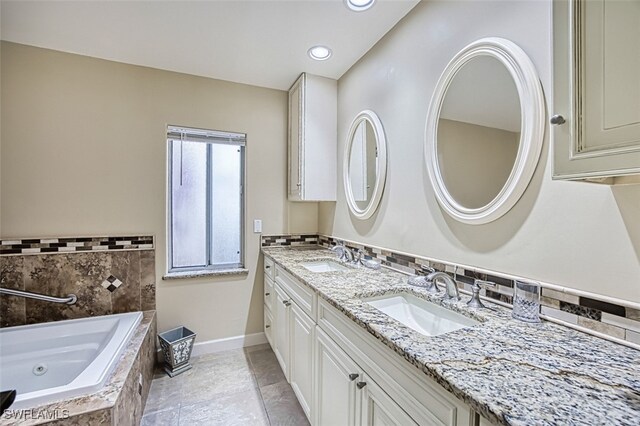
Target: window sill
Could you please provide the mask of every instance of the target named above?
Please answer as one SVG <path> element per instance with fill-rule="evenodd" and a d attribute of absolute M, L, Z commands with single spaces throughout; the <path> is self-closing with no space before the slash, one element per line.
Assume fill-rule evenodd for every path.
<path fill-rule="evenodd" d="M 174 280 L 181 279 L 198 278 L 213 277 L 231 275 L 247 275 L 249 272 L 249 270 L 244 268 L 232 268 L 234 269 L 212 270 L 192 271 L 178 272 L 174 272 L 168 273 L 161 278 L 164 280 Z"/>

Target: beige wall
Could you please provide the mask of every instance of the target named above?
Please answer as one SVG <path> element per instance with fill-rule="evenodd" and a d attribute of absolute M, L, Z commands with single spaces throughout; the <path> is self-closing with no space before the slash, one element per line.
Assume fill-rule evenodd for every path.
<path fill-rule="evenodd" d="M 246 277 L 197 280 L 159 281 L 157 291 L 159 330 L 183 324 L 197 332 L 201 341 L 262 331 L 262 276 L 259 261 L 259 235 L 251 233 L 253 219 L 263 219 L 263 233 L 312 232 L 317 231 L 317 204 L 291 204 L 286 201 L 286 136 L 287 96 L 286 92 L 134 66 L 9 43 L 2 43 L 1 156 L 1 237 L 27 237 L 131 234 L 155 233 L 157 245 L 157 277 L 165 273 L 166 125 L 170 124 L 247 133 L 246 263 L 251 273 Z"/>
<path fill-rule="evenodd" d="M 512 40 L 525 50 L 536 66 L 545 91 L 547 106 L 551 107 L 551 1 L 423 1 L 339 80 L 338 118 L 339 164 L 341 164 L 346 136 L 351 121 L 362 109 L 371 109 L 379 115 L 387 135 L 389 163 L 386 188 L 377 215 L 362 223 L 349 215 L 339 172 L 338 202 L 320 204 L 319 228 L 322 233 L 394 249 L 519 275 L 640 303 L 640 185 L 615 188 L 584 183 L 553 181 L 548 136 L 534 177 L 523 197 L 509 213 L 495 222 L 479 226 L 466 225 L 450 219 L 439 207 L 429 183 L 423 159 L 424 126 L 429 102 L 440 74 L 454 54 L 473 40 L 488 36 L 504 37 Z"/>

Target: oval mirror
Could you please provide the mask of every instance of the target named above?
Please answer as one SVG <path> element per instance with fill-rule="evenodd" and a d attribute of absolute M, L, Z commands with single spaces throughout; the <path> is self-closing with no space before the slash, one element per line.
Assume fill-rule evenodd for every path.
<path fill-rule="evenodd" d="M 373 111 L 365 110 L 358 114 L 353 120 L 348 134 L 344 158 L 343 173 L 343 178 L 347 203 L 353 215 L 360 219 L 369 219 L 375 212 L 381 199 L 386 177 L 387 160 L 386 153 L 386 140 L 382 124 L 378 117 Z"/>
<path fill-rule="evenodd" d="M 500 217 L 513 207 L 524 192 L 535 170 L 541 151 L 544 134 L 544 107 L 542 90 L 534 65 L 522 49 L 509 40 L 497 38 L 485 38 L 472 43 L 457 54 L 447 66 L 437 84 L 428 113 L 425 135 L 425 153 L 428 172 L 438 202 L 445 211 L 459 221 L 472 224 L 488 223 Z"/>

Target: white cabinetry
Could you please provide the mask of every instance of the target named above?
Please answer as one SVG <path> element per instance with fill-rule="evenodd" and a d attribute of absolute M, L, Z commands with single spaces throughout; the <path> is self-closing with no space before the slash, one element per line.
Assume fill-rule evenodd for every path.
<path fill-rule="evenodd" d="M 289 160 L 288 175 L 288 198 L 292 201 L 335 201 L 337 188 L 337 81 L 309 74 L 303 73 L 289 90 L 289 120 L 288 143 Z"/>
<path fill-rule="evenodd" d="M 290 362 L 290 376 L 289 380 L 293 390 L 297 397 L 303 410 L 309 419 L 311 418 L 313 390 L 313 351 L 315 336 L 315 324 L 294 302 L 290 308 L 290 351 L 291 355 Z"/>
<path fill-rule="evenodd" d="M 265 268 L 265 283 L 269 282 L 269 272 L 275 279 L 270 309 L 265 306 L 265 323 L 271 320 L 271 344 L 275 354 L 305 413 L 314 426 L 438 425 L 443 426 L 474 426 L 476 421 L 476 414 L 462 403 L 378 341 L 325 301 L 319 300 L 317 294 L 281 268 Z M 273 313 L 273 320 L 268 317 L 267 312 Z"/>
<path fill-rule="evenodd" d="M 640 89 L 640 11 L 640 4 L 636 1 L 592 0 L 559 0 L 553 2 L 554 52 L 554 104 L 552 114 L 562 116 L 566 122 L 553 126 L 554 144 L 554 179 L 588 180 L 605 183 L 640 183 Z"/>
<path fill-rule="evenodd" d="M 275 292 L 275 297 L 273 309 L 273 336 L 274 344 L 272 348 L 286 378 L 289 380 L 290 337 L 289 332 L 290 328 L 289 307 L 291 303 L 286 293 L 282 290 L 280 286 L 276 284 L 274 288 Z"/>
<path fill-rule="evenodd" d="M 316 345 L 315 354 L 316 358 L 315 373 L 315 394 L 314 398 L 316 416 L 314 420 L 314 426 L 332 426 L 336 425 L 355 426 L 357 410 L 356 403 L 356 381 L 362 374 L 356 363 L 352 360 L 318 327 L 316 334 Z"/>

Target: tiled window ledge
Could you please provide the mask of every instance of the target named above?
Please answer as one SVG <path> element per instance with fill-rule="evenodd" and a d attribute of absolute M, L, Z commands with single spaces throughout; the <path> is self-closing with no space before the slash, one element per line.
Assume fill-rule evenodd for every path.
<path fill-rule="evenodd" d="M 214 270 L 192 271 L 178 272 L 174 272 L 168 273 L 161 278 L 164 280 L 174 280 L 181 279 L 200 278 L 221 276 L 232 275 L 246 275 L 249 273 L 249 269 L 243 268 L 232 268 L 234 269 Z"/>

